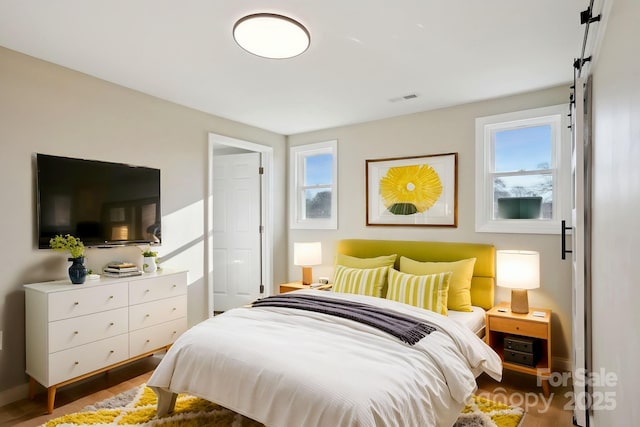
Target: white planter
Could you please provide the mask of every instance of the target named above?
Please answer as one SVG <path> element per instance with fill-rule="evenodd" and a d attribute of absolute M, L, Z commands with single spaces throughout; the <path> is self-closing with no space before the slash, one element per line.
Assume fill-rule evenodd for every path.
<path fill-rule="evenodd" d="M 157 270 L 156 257 L 143 257 L 143 270 L 145 273 L 149 273 L 154 272 Z"/>

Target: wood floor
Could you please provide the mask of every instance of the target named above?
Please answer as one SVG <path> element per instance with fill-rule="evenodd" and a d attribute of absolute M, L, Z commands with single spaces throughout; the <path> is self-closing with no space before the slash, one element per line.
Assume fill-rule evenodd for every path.
<path fill-rule="evenodd" d="M 25 427 L 36 427 L 51 419 L 70 413 L 77 412 L 87 406 L 114 396 L 146 382 L 152 372 L 160 361 L 159 357 L 152 356 L 113 370 L 61 388 L 56 392 L 55 407 L 52 414 L 46 414 L 47 399 L 46 390 L 43 386 L 33 401 L 25 399 L 0 407 L 0 426 Z"/>
<path fill-rule="evenodd" d="M 111 397 L 146 382 L 161 359 L 157 357 L 150 357 L 131 364 L 62 388 L 57 391 L 54 414 L 46 414 L 46 392 L 43 388 L 33 401 L 25 399 L 0 408 L 0 426 L 36 427 L 51 419 L 65 414 L 79 411 L 86 406 Z M 542 398 L 541 388 L 537 387 L 535 378 L 522 374 L 506 372 L 501 384 L 484 375 L 478 378 L 478 394 L 496 400 L 524 407 L 527 411 L 522 427 L 569 427 L 573 425 L 571 411 L 564 409 L 570 399 L 564 394 L 569 392 L 570 388 L 552 388 L 549 408 L 545 410 L 545 404 Z"/>

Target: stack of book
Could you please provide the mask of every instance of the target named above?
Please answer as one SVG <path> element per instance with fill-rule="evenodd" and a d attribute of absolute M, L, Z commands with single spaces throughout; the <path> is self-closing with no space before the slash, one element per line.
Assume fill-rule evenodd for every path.
<path fill-rule="evenodd" d="M 131 263 L 127 262 L 115 261 L 117 262 L 112 262 L 105 266 L 103 270 L 103 275 L 109 277 L 128 277 L 141 275 L 142 273 L 138 268 L 136 264 Z"/>

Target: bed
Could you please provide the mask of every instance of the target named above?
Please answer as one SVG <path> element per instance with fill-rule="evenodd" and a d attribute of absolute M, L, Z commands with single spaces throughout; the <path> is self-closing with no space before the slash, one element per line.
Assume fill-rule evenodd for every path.
<path fill-rule="evenodd" d="M 390 313 L 430 327 L 432 331 L 411 345 L 372 325 L 325 313 L 274 306 L 240 307 L 202 322 L 183 334 L 167 353 L 147 383 L 158 394 L 158 416 L 173 410 L 177 393 L 188 393 L 211 401 L 269 426 L 451 426 L 476 388 L 475 378 L 483 372 L 500 381 L 502 368 L 499 356 L 477 336 L 476 332 L 459 321 L 422 308 L 375 296 L 313 290 L 299 290 L 286 295 L 296 298 L 328 300 L 333 304 L 354 304 Z M 482 259 L 474 271 L 473 307 L 489 308 L 493 301 L 493 268 L 482 264 L 493 263 L 494 249 L 489 245 L 363 240 L 343 240 L 338 243 L 337 253 L 364 259 L 394 253 L 420 260 L 453 261 L 469 258 Z"/>
<path fill-rule="evenodd" d="M 362 258 L 369 258 L 392 254 L 398 254 L 393 267 L 399 270 L 402 257 L 406 257 L 416 261 L 449 262 L 472 258 L 476 259 L 473 269 L 470 286 L 470 293 L 472 312 L 451 311 L 448 315 L 473 330 L 478 336 L 483 337 L 485 330 L 486 311 L 493 307 L 494 301 L 495 275 L 495 246 L 488 244 L 447 242 L 409 241 L 356 239 L 345 239 L 338 242 L 336 253 Z"/>

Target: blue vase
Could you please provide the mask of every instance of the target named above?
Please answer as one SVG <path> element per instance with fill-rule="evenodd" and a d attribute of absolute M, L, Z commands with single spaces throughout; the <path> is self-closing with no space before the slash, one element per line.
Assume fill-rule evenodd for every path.
<path fill-rule="evenodd" d="M 74 284 L 84 284 L 87 274 L 87 269 L 84 264 L 84 256 L 73 258 L 67 259 L 73 263 L 68 270 L 70 280 Z"/>

